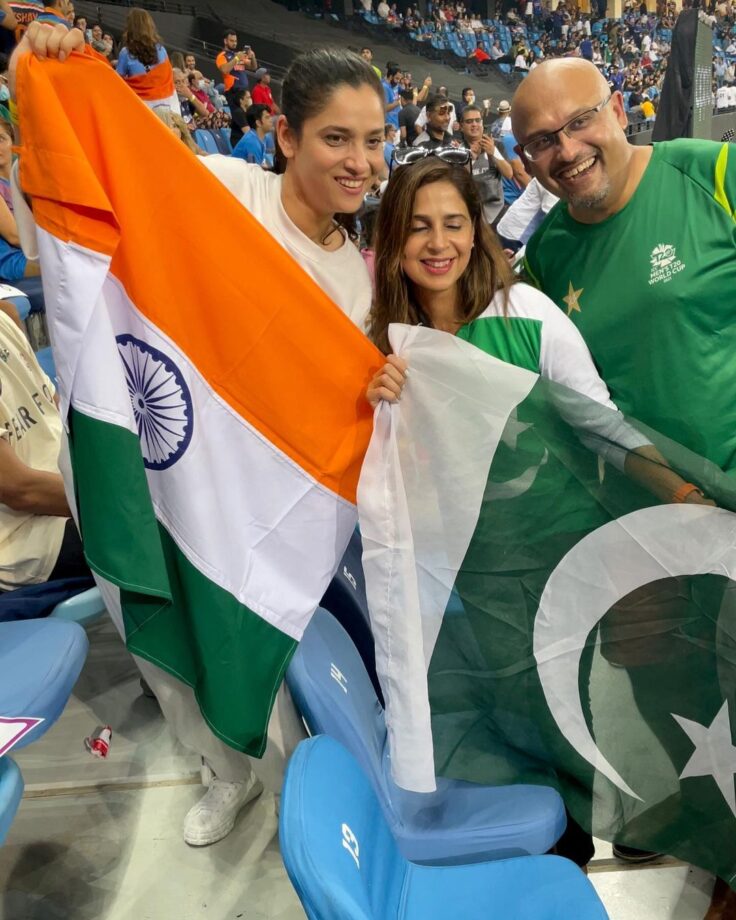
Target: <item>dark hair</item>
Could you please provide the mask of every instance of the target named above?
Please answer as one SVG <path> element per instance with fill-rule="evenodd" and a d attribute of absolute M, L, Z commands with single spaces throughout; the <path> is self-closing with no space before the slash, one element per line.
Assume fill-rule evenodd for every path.
<path fill-rule="evenodd" d="M 148 11 L 140 8 L 133 8 L 128 13 L 122 40 L 123 46 L 127 48 L 130 55 L 134 57 L 143 65 L 147 67 L 155 66 L 158 62 L 158 46 L 162 41 L 156 29 L 155 22 Z"/>
<path fill-rule="evenodd" d="M 401 67 L 387 67 L 386 75 L 388 80 L 389 79 L 397 74 L 401 72 Z"/>
<path fill-rule="evenodd" d="M 283 116 L 290 130 L 299 138 L 305 121 L 317 115 L 328 106 L 333 95 L 342 85 L 357 89 L 366 86 L 373 89 L 383 106 L 385 99 L 381 82 L 372 66 L 357 54 L 338 48 L 321 48 L 302 52 L 292 61 L 282 82 L 281 105 Z M 335 214 L 335 221 L 347 232 L 351 239 L 356 239 L 355 214 Z M 274 166 L 276 173 L 284 173 L 287 167 L 287 161 L 281 150 L 276 135 Z"/>
<path fill-rule="evenodd" d="M 232 108 L 237 108 L 240 104 L 246 92 L 250 91 L 246 89 L 241 87 L 233 90 L 230 96 Z"/>
<path fill-rule="evenodd" d="M 387 138 L 390 132 L 396 130 L 396 126 L 391 123 L 386 123 L 384 126 L 384 137 Z"/>
<path fill-rule="evenodd" d="M 231 28 L 227 28 L 223 33 L 222 39 L 224 43 L 227 38 L 231 35 L 235 35 L 237 39 L 237 33 L 235 29 Z"/>
<path fill-rule="evenodd" d="M 426 100 L 426 109 L 427 113 L 431 112 L 443 105 L 448 104 L 449 101 L 446 95 L 439 93 L 435 93 Z"/>
<path fill-rule="evenodd" d="M 460 119 L 461 124 L 467 112 L 475 112 L 479 113 L 482 118 L 482 111 L 480 107 L 475 104 L 469 104 L 464 107 Z"/>
<path fill-rule="evenodd" d="M 245 113 L 246 119 L 250 128 L 255 130 L 257 126 L 257 122 L 261 120 L 264 112 L 270 112 L 270 108 L 268 105 L 255 103 L 249 106 Z"/>
<path fill-rule="evenodd" d="M 462 91 L 462 96 L 466 96 L 464 95 L 469 92 L 474 92 L 473 88 L 471 87 L 464 87 Z"/>
<path fill-rule="evenodd" d="M 411 102 L 413 101 L 414 95 L 413 90 L 409 89 L 401 90 L 399 94 L 404 101 Z"/>
<path fill-rule="evenodd" d="M 498 291 L 504 292 L 506 310 L 508 291 L 514 281 L 514 276 L 496 236 L 487 223 L 472 175 L 467 169 L 449 164 L 432 155 L 396 170 L 383 195 L 377 217 L 375 240 L 375 295 L 369 321 L 369 336 L 386 355 L 391 351 L 388 335 L 389 324 L 394 322 L 414 325 L 431 323 L 414 297 L 413 285 L 402 270 L 403 253 L 410 231 L 415 199 L 420 187 L 444 181 L 452 184 L 463 199 L 473 224 L 474 242 L 468 266 L 460 279 L 459 311 L 464 323 L 469 323 L 486 309 Z"/>

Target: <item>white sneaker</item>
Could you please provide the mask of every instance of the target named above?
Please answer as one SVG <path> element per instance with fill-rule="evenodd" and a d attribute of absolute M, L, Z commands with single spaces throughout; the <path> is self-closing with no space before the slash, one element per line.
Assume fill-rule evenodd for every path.
<path fill-rule="evenodd" d="M 205 846 L 215 843 L 229 834 L 242 807 L 256 798 L 263 792 L 263 785 L 253 772 L 247 781 L 239 783 L 229 783 L 213 778 L 206 793 L 200 801 L 189 810 L 184 822 L 184 841 L 191 846 Z"/>

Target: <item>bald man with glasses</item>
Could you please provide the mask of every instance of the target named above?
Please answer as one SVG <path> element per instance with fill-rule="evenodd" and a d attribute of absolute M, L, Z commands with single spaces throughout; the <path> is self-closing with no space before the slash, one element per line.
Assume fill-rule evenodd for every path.
<path fill-rule="evenodd" d="M 736 367 L 736 146 L 711 141 L 682 139 L 642 147 L 629 144 L 624 133 L 628 121 L 620 91 L 612 92 L 594 64 L 577 59 L 558 59 L 543 63 L 526 78 L 513 98 L 513 131 L 528 172 L 560 200 L 528 243 L 525 266 L 533 282 L 562 308 L 580 330 L 617 407 L 732 473 L 736 473 Z M 717 882 L 707 920 L 736 917 L 736 897 L 723 883 Z M 643 715 L 647 688 L 638 686 L 635 667 L 629 673 L 637 705 Z M 661 701 L 677 713 L 675 700 Z"/>

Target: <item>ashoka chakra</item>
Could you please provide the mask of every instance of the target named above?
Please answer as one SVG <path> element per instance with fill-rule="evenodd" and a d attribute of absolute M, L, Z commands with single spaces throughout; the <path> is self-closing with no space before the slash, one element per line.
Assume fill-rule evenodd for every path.
<path fill-rule="evenodd" d="M 183 455 L 191 440 L 193 424 L 192 402 L 189 390 L 180 371 L 167 355 L 146 343 L 128 334 L 117 336 L 117 341 L 141 446 L 145 466 L 152 470 L 162 470 L 171 466 Z"/>

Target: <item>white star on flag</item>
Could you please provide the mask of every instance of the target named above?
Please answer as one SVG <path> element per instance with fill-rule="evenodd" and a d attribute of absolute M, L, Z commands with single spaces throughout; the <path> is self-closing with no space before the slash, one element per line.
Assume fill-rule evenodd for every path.
<path fill-rule="evenodd" d="M 694 744 L 695 749 L 680 775 L 680 779 L 703 776 L 712 776 L 732 812 L 736 818 L 736 796 L 734 788 L 734 774 L 736 774 L 736 747 L 733 746 L 728 704 L 725 700 L 709 727 L 677 715 L 671 714 Z"/>

